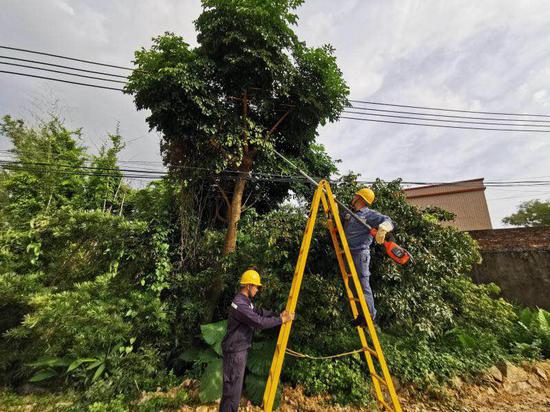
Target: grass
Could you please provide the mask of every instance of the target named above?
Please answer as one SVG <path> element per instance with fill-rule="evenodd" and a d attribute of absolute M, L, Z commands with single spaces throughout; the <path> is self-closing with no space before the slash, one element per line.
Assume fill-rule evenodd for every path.
<path fill-rule="evenodd" d="M 71 405 L 75 398 L 73 394 L 65 392 L 61 393 L 34 394 L 24 395 L 20 395 L 6 388 L 0 388 L 0 411 L 34 411 L 58 411 L 63 409 L 63 408 Z"/>

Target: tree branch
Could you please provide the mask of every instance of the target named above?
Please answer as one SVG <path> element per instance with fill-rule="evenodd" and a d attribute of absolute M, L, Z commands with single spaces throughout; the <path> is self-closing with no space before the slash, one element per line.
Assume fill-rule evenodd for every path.
<path fill-rule="evenodd" d="M 247 208 L 247 203 L 249 200 L 252 194 L 252 190 L 251 190 L 246 199 L 243 203 L 242 210 L 243 212 L 247 210 L 254 204 L 257 202 L 253 202 L 252 205 L 248 206 Z"/>
<path fill-rule="evenodd" d="M 228 222 L 226 218 L 222 217 L 220 213 L 220 208 L 218 203 L 216 206 L 215 212 L 216 218 L 223 222 L 221 223 L 227 224 L 227 222 Z"/>
<path fill-rule="evenodd" d="M 230 210 L 231 206 L 231 203 L 227 195 L 223 189 L 218 185 L 216 185 L 216 186 L 220 192 L 222 196 L 222 197 L 226 203 L 227 206 Z"/>
<path fill-rule="evenodd" d="M 277 128 L 288 115 L 290 111 L 286 111 L 277 121 L 271 128 L 268 132 L 267 135 L 267 137 L 273 133 L 274 133 Z"/>

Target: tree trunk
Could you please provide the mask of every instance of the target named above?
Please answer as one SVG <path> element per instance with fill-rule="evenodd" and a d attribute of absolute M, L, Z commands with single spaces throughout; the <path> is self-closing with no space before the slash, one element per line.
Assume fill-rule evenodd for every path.
<path fill-rule="evenodd" d="M 238 228 L 238 223 L 240 219 L 242 210 L 242 201 L 246 183 L 246 174 L 252 170 L 253 158 L 246 153 L 239 169 L 240 173 L 235 182 L 230 207 L 228 211 L 228 225 L 225 237 L 222 255 L 226 256 L 232 253 L 236 250 L 236 244 Z M 205 313 L 205 321 L 210 322 L 213 317 L 220 297 L 223 291 L 223 268 L 220 267 L 212 281 L 209 292 L 208 303 Z"/>
<path fill-rule="evenodd" d="M 180 259 L 179 266 L 180 270 L 184 268 L 185 264 L 185 256 L 186 234 L 188 229 L 184 222 L 184 214 L 187 212 L 184 203 L 186 201 L 184 193 L 185 189 L 185 182 L 182 178 L 180 186 L 180 194 L 179 192 L 180 198 L 179 216 L 180 230 L 180 238 L 179 251 Z"/>
<path fill-rule="evenodd" d="M 228 225 L 225 237 L 223 251 L 223 257 L 228 255 L 236 250 L 236 242 L 238 226 L 238 223 L 240 219 L 242 208 L 242 200 L 245 187 L 247 181 L 240 175 L 235 182 L 233 194 L 231 201 L 231 205 L 228 216 Z"/>

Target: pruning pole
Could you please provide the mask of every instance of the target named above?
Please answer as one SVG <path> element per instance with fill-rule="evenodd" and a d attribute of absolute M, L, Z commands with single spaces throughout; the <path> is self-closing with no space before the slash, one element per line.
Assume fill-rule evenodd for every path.
<path fill-rule="evenodd" d="M 271 148 L 272 151 L 287 163 L 297 170 L 300 174 L 306 178 L 308 182 L 317 187 L 319 186 L 319 182 L 318 182 L 308 175 L 295 164 L 287 158 L 273 148 Z M 370 231 L 373 228 L 368 224 L 344 204 L 335 197 L 334 198 L 335 202 L 347 212 L 358 222 Z M 326 190 L 322 190 L 326 193 Z"/>

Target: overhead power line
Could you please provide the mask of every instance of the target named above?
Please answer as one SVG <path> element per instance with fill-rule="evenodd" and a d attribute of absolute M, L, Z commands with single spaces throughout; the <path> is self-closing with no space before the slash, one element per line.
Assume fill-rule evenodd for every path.
<path fill-rule="evenodd" d="M 535 114 L 517 113 L 496 112 L 478 111 L 466 110 L 452 109 L 432 107 L 418 106 L 395 104 L 385 103 L 369 101 L 360 100 L 356 100 L 350 99 L 351 103 L 352 102 L 375 105 L 386 106 L 400 107 L 409 108 L 430 110 L 443 111 L 455 112 L 468 113 L 485 114 L 496 115 L 521 116 L 542 117 L 550 118 L 550 115 Z"/>
<path fill-rule="evenodd" d="M 78 77 L 97 80 L 117 83 L 125 84 L 127 83 L 119 80 L 102 78 L 101 77 L 91 76 L 63 71 L 58 70 L 39 67 L 27 65 L 5 62 L 0 61 L 0 64 L 32 69 L 34 70 L 38 70 L 68 75 Z"/>
<path fill-rule="evenodd" d="M 404 111 L 394 110 L 376 109 L 352 105 L 347 107 L 357 110 L 371 112 L 395 113 L 398 114 L 409 114 L 423 116 L 427 116 L 449 118 L 466 119 L 471 120 L 502 121 L 525 122 L 529 122 L 546 123 L 550 125 L 550 120 L 524 119 L 515 119 L 507 117 L 502 117 L 498 118 L 492 117 L 475 117 L 469 116 L 451 115 L 447 115 L 435 113 L 427 113 Z"/>
<path fill-rule="evenodd" d="M 146 169 L 110 168 L 94 166 L 72 165 L 59 163 L 37 162 L 29 162 L 13 160 L 0 160 L 0 166 L 8 168 L 16 168 L 19 170 L 39 171 L 50 170 L 55 170 L 60 173 L 76 171 L 80 174 L 90 175 L 94 176 L 99 175 L 104 175 L 114 177 L 120 177 L 119 173 L 140 173 L 155 178 L 165 177 L 169 175 L 169 171 L 162 171 Z M 247 173 L 231 170 L 227 170 L 220 173 L 211 173 L 210 177 L 220 178 L 229 178 L 234 179 L 239 177 L 250 178 L 256 180 L 293 181 L 304 178 L 297 175 L 285 175 L 259 172 L 251 173 Z M 187 167 L 183 169 L 199 169 L 206 171 L 215 172 L 215 169 Z"/>
<path fill-rule="evenodd" d="M 352 116 L 341 116 L 340 119 L 345 119 L 381 123 L 458 129 L 512 132 L 523 132 L 550 133 L 550 130 L 532 128 L 539 128 L 550 127 L 550 120 L 479 117 L 461 116 L 446 114 L 413 112 L 396 110 L 379 109 L 363 106 L 369 105 L 410 108 L 420 110 L 425 110 L 445 112 L 473 113 L 487 115 L 511 116 L 520 117 L 542 117 L 550 119 L 550 115 L 519 113 L 512 113 L 449 109 L 436 107 L 405 105 L 352 99 L 351 101 L 362 105 L 352 105 L 348 107 L 354 110 L 346 110 L 342 113 Z M 84 63 L 126 70 L 135 70 L 127 67 L 33 50 L 0 45 L 2 49 L 41 55 Z M 123 89 L 90 83 L 77 82 L 71 80 L 4 70 L 0 70 L 3 73 L 54 81 L 70 84 L 117 91 L 124 91 Z M 1 64 L 56 73 L 75 77 L 126 84 L 124 81 L 103 78 L 39 67 L 0 61 Z M 102 72 L 34 60 L 16 58 L 9 56 L 0 56 L 2 58 L 54 67 L 58 67 L 76 71 L 86 72 L 125 79 L 126 77 L 112 73 Z M 417 120 L 423 122 L 396 121 L 377 119 L 379 117 L 409 120 Z M 480 126 L 460 126 L 456 123 Z M 483 125 L 500 127 L 478 127 Z M 521 124 L 509 123 L 510 122 L 521 122 Z M 395 114 L 379 114 L 386 112 Z"/>
<path fill-rule="evenodd" d="M 103 63 L 98 62 L 89 60 L 87 60 L 49 53 L 32 50 L 27 49 L 4 46 L 0 45 L 0 48 L 10 50 L 19 51 L 23 52 L 47 56 L 80 62 L 90 64 L 121 69 L 130 71 L 134 69 L 122 66 Z"/>
<path fill-rule="evenodd" d="M 364 118 L 367 114 L 345 111 L 344 113 L 352 114 L 364 117 L 344 116 L 339 117 L 342 119 L 356 120 L 372 122 L 407 125 L 447 128 L 460 129 L 479 130 L 515 132 L 527 132 L 550 133 L 550 130 L 524 129 L 514 129 L 492 128 L 461 126 L 456 126 L 445 124 L 436 124 L 409 122 L 403 122 Z M 77 82 L 68 80 L 49 77 L 10 71 L 0 70 L 0 73 L 3 73 L 48 80 L 64 83 L 84 86 L 103 89 L 119 91 L 124 91 L 123 89 L 88 83 Z M 474 124 L 500 125 L 505 126 L 509 124 L 488 123 L 466 122 L 449 120 L 446 122 L 454 122 Z M 408 118 L 413 119 L 412 117 L 401 116 L 381 115 L 372 114 L 378 116 L 394 117 L 408 119 Z M 516 127 L 542 127 L 539 125 L 512 125 Z M 443 122 L 442 120 L 434 119 L 420 119 L 423 120 L 427 120 Z M 88 76 L 79 75 L 82 77 L 90 77 Z M 74 76 L 79 76 L 75 74 Z M 108 79 L 100 79 L 104 80 Z"/>
<path fill-rule="evenodd" d="M 350 99 L 350 102 L 381 106 L 400 107 L 427 110 L 450 112 L 485 114 L 493 115 L 516 116 L 539 117 L 544 117 L 550 119 L 550 115 L 521 113 L 499 112 L 478 111 L 442 108 L 440 107 L 418 106 L 389 103 L 352 99 Z M 134 68 L 104 63 L 100 62 L 44 52 L 33 50 L 8 46 L 0 45 L 0 48 L 10 50 L 47 56 L 90 64 L 126 70 L 130 71 L 135 70 Z M 85 69 L 81 69 L 58 65 L 51 63 L 42 62 L 16 58 L 7 56 L 0 56 L 4 58 L 12 59 L 67 68 L 74 70 L 85 71 Z M 102 74 L 112 76 L 125 78 L 125 76 L 101 72 L 94 72 L 97 74 Z M 419 113 L 414 113 L 408 112 L 408 114 L 417 114 Z M 369 110 L 366 107 L 361 109 Z M 497 120 L 501 119 L 493 119 Z"/>
<path fill-rule="evenodd" d="M 157 171 L 145 169 L 112 168 L 93 166 L 84 166 L 42 162 L 31 162 L 0 160 L 0 167 L 10 170 L 22 170 L 34 172 L 50 172 L 58 174 L 71 174 L 88 176 L 140 178 L 157 179 L 168 175 L 168 171 Z M 215 178 L 228 179 L 232 180 L 244 176 L 248 180 L 281 183 L 290 183 L 300 181 L 304 181 L 304 177 L 299 175 L 285 175 L 259 172 L 251 173 L 244 173 L 230 170 L 219 173 L 213 173 L 208 177 Z M 490 188 L 498 188 L 550 186 L 550 180 L 530 180 L 487 181 L 483 184 Z M 470 186 L 471 182 L 463 181 L 437 182 L 415 181 L 402 181 L 401 184 L 406 185 L 458 186 Z M 332 183 L 338 184 L 343 182 L 341 179 L 327 179 Z M 372 184 L 374 181 L 365 180 L 357 181 L 360 184 Z M 198 177 L 195 176 L 190 179 L 204 179 L 204 176 Z M 200 168 L 205 170 L 214 172 L 214 169 Z"/>
<path fill-rule="evenodd" d="M 50 63 L 42 61 L 26 59 L 18 58 L 13 57 L 9 56 L 0 55 L 0 58 L 11 60 L 43 65 L 68 69 L 76 71 L 98 74 L 114 77 L 125 79 L 127 79 L 127 76 L 120 75 L 111 73 L 85 69 L 75 67 Z"/>
<path fill-rule="evenodd" d="M 115 171 L 136 172 L 168 175 L 168 170 L 162 170 L 126 168 L 114 167 L 116 168 L 110 168 L 95 166 L 78 165 L 56 162 L 31 162 L 14 159 L 0 159 L 0 164 L 2 163 L 18 165 L 33 165 L 57 167 L 107 171 Z M 282 174 L 261 172 L 247 173 L 236 170 L 224 170 L 223 174 L 248 175 L 248 174 L 252 175 L 265 177 L 284 178 L 297 178 L 302 179 L 303 177 L 299 175 L 288 175 Z M 188 166 L 180 166 L 176 165 L 171 167 L 172 170 L 197 170 L 205 172 L 212 172 L 213 175 L 220 175 L 215 169 L 211 168 Z M 7 152 L 8 155 L 14 156 L 14 154 L 8 150 L 0 150 L 0 152 Z M 123 161 L 119 161 L 119 163 L 126 163 Z M 27 155 L 32 152 L 26 152 Z"/>
<path fill-rule="evenodd" d="M 480 130 L 501 131 L 512 132 L 531 132 L 546 133 L 550 133 L 550 130 L 524 129 L 512 129 L 490 128 L 475 127 L 459 126 L 436 124 L 418 123 L 412 122 L 402 122 L 385 120 L 360 118 L 356 117 L 340 116 L 341 119 L 346 119 L 362 121 L 373 122 L 385 123 L 392 124 L 411 125 L 420 126 L 435 127 L 446 128 L 461 129 Z"/>
<path fill-rule="evenodd" d="M 120 91 L 125 91 L 122 89 L 110 87 L 86 83 L 77 82 L 66 80 L 48 77 L 42 76 L 23 73 L 8 71 L 0 70 L 0 73 L 12 74 L 26 77 L 30 77 L 48 80 L 55 81 L 63 83 L 66 83 L 91 87 L 111 90 Z"/>
<path fill-rule="evenodd" d="M 411 116 L 390 115 L 374 113 L 367 113 L 352 111 L 344 110 L 343 113 L 362 116 L 375 116 L 392 118 L 405 119 L 428 121 L 433 121 L 447 123 L 475 124 L 486 125 L 510 126 L 519 127 L 550 127 L 550 124 L 518 124 L 510 123 L 488 122 L 471 121 L 459 120 L 441 119 L 432 117 L 426 118 Z"/>

